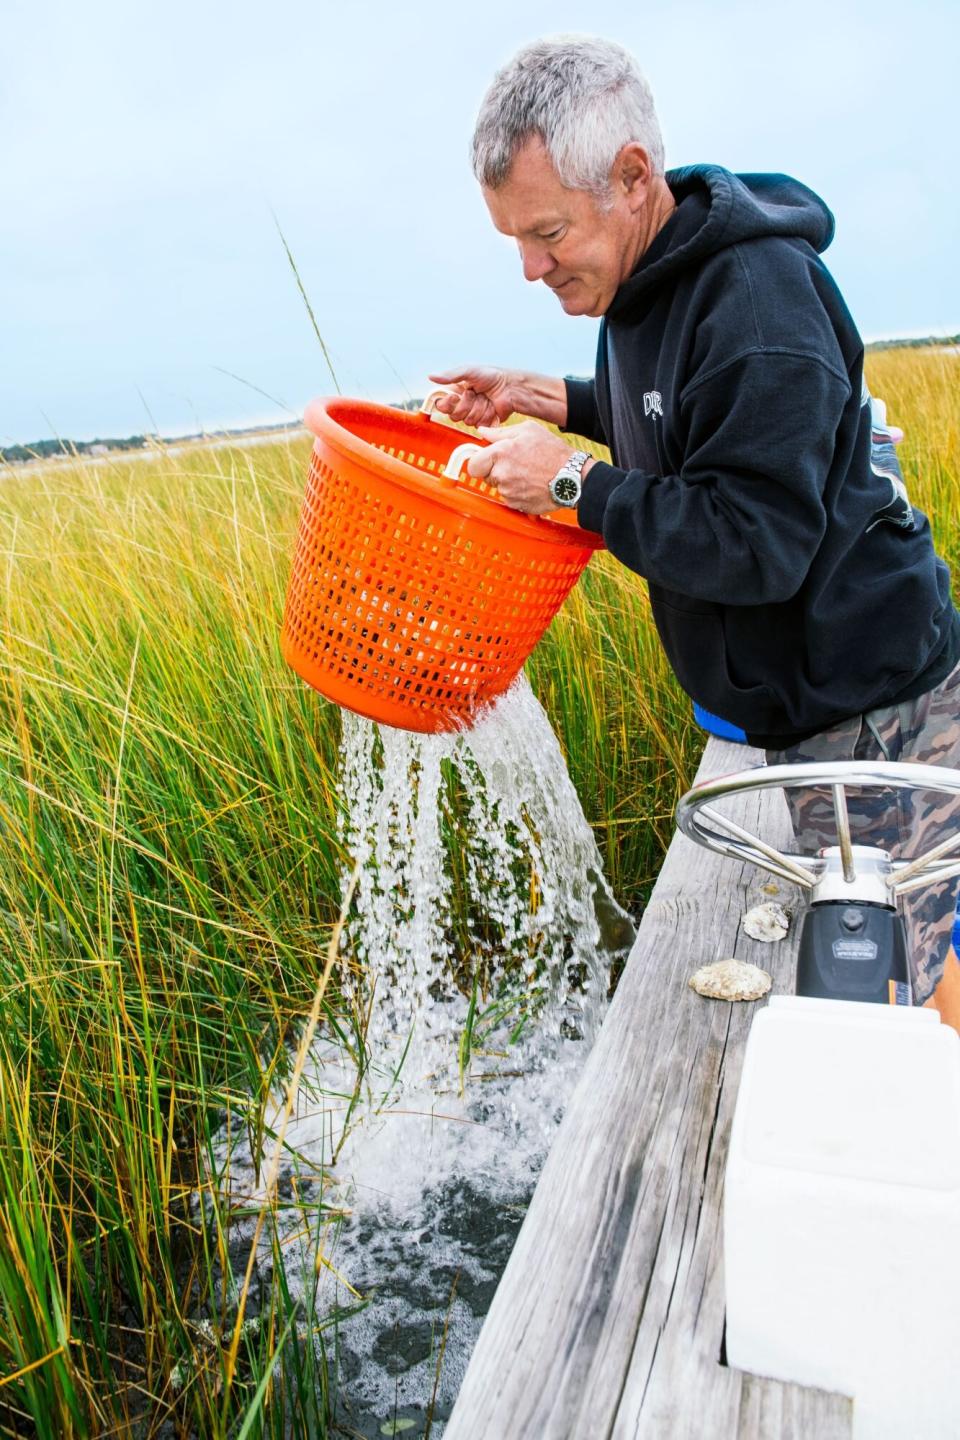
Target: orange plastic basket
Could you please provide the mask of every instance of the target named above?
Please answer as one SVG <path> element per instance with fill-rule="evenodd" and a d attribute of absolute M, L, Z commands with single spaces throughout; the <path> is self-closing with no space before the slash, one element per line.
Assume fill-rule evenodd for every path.
<path fill-rule="evenodd" d="M 299 674 L 325 696 L 358 713 L 393 726 L 431 732 L 469 726 L 477 708 L 508 688 L 602 540 L 576 526 L 571 511 L 557 512 L 552 519 L 528 517 L 508 508 L 491 486 L 466 474 L 456 481 L 441 473 L 456 447 L 472 436 L 419 415 L 348 399 L 334 398 L 312 401 L 304 418 L 315 439 L 288 590 L 281 643 L 284 656 Z"/>

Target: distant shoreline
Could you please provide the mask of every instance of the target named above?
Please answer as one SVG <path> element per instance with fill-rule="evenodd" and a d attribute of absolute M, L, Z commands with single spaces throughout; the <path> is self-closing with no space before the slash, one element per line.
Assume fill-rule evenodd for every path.
<path fill-rule="evenodd" d="M 865 343 L 865 350 L 869 352 L 897 348 L 931 348 L 954 352 L 960 349 L 960 334 L 952 335 L 934 335 L 922 337 L 912 337 L 877 340 Z"/>
<path fill-rule="evenodd" d="M 197 432 L 167 438 L 154 433 L 135 435 L 124 438 L 98 438 L 88 441 L 76 441 L 69 439 L 44 440 L 22 445 L 0 448 L 0 463 L 16 467 L 90 459 L 103 459 L 115 456 L 145 455 L 171 452 L 180 448 L 199 444 L 220 446 L 263 443 L 304 432 L 303 422 L 299 419 L 274 425 L 259 425 Z"/>
<path fill-rule="evenodd" d="M 204 431 L 170 437 L 161 436 L 155 433 L 135 435 L 124 438 L 96 438 L 90 441 L 76 441 L 69 439 L 44 440 L 0 448 L 0 464 L 18 467 L 54 461 L 62 462 L 135 453 L 166 453 L 183 446 L 201 444 L 221 446 L 232 444 L 256 444 L 304 432 L 303 422 L 298 419 L 273 425 L 260 425 Z M 960 334 L 886 339 L 865 342 L 865 352 L 902 348 L 929 348 L 960 354 Z M 392 402 L 400 409 L 419 408 L 420 401 Z"/>

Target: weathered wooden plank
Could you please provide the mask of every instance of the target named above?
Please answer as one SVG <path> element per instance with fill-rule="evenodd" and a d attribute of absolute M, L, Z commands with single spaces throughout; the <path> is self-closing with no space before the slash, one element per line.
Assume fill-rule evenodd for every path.
<path fill-rule="evenodd" d="M 736 1437 L 740 1440 L 795 1436 L 849 1437 L 850 1401 L 742 1375 L 719 1364 L 724 1312 L 720 1228 L 720 1195 L 734 1101 L 753 1007 L 706 1001 L 690 992 L 686 980 L 697 965 L 731 954 L 756 961 L 773 973 L 775 992 L 792 988 L 796 938 L 764 947 L 741 933 L 742 913 L 774 884 L 788 902 L 796 895 L 753 869 L 713 856 L 678 835 L 670 848 L 613 1005 L 564 1118 L 474 1353 L 445 1435 L 449 1440 L 533 1440 Z M 785 844 L 789 829 L 782 796 L 777 792 L 726 802 L 725 811 L 773 843 Z M 700 776 L 738 769 L 759 759 L 756 753 L 711 740 Z"/>

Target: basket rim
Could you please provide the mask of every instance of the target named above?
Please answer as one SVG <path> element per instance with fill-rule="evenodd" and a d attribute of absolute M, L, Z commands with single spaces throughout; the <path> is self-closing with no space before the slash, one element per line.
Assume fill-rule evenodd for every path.
<path fill-rule="evenodd" d="M 450 482 L 451 486 L 437 486 L 438 476 L 432 472 L 421 473 L 418 468 L 387 453 L 353 433 L 329 413 L 332 406 L 345 406 L 360 414 L 385 415 L 396 421 L 396 416 L 409 414 L 374 402 L 337 395 L 317 397 L 308 403 L 304 412 L 304 423 L 314 436 L 338 448 L 348 456 L 369 466 L 372 461 L 398 485 L 430 501 L 446 504 L 453 512 L 479 519 L 510 533 L 557 545 L 595 550 L 605 548 L 602 536 L 573 524 L 565 524 L 540 516 L 530 516 Z M 481 446 L 491 443 L 457 427 L 449 426 L 450 430 Z M 421 423 L 434 424 L 424 413 Z"/>

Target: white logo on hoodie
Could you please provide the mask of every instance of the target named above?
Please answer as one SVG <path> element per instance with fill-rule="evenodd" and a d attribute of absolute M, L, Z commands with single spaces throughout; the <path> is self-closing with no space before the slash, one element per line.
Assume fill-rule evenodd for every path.
<path fill-rule="evenodd" d="M 649 392 L 645 392 L 643 396 L 644 412 L 645 417 L 652 415 L 663 417 L 662 404 L 662 397 L 660 391 L 654 390 Z"/>

